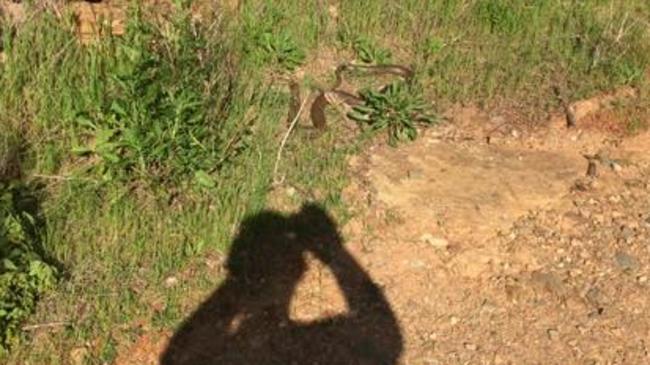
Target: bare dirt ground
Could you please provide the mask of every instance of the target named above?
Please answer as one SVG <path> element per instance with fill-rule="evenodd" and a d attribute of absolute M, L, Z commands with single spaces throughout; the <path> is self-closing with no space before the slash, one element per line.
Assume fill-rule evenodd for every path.
<path fill-rule="evenodd" d="M 453 116 L 454 124 L 430 131 L 416 143 L 398 150 L 379 147 L 352 161 L 360 182 L 350 193 L 363 203 L 363 216 L 347 227 L 352 248 L 371 274 L 384 288 L 401 324 L 405 341 L 402 364 L 649 364 L 650 321 L 645 314 L 650 308 L 650 295 L 648 291 L 650 212 L 650 157 L 650 134 L 621 139 L 593 128 L 567 131 L 556 126 L 563 123 L 559 119 L 534 132 L 509 127 L 488 145 L 480 131 L 472 131 L 472 126 L 489 126 L 491 117 L 468 108 Z M 587 161 L 582 155 L 600 152 L 604 157 L 596 178 L 586 178 Z"/>

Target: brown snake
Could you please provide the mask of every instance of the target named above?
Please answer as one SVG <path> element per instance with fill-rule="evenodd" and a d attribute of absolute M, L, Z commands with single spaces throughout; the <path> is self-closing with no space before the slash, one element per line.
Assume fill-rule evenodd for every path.
<path fill-rule="evenodd" d="M 411 68 L 401 65 L 360 65 L 345 63 L 338 66 L 335 71 L 336 81 L 332 87 L 325 89 L 320 89 L 310 108 L 310 118 L 314 127 L 319 130 L 324 130 L 327 125 L 325 110 L 330 105 L 342 104 L 348 107 L 353 107 L 362 104 L 363 100 L 358 96 L 346 91 L 339 89 L 343 81 L 343 72 L 352 69 L 361 69 L 368 70 L 368 75 L 393 75 L 398 76 L 410 83 L 415 75 Z M 291 123 L 298 115 L 302 101 L 300 86 L 295 80 L 290 80 L 289 85 L 291 96 L 287 123 Z"/>

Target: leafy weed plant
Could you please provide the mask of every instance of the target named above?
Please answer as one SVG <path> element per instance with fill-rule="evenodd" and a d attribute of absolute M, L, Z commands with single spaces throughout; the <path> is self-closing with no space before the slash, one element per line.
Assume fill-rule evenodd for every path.
<path fill-rule="evenodd" d="M 354 40 L 352 47 L 355 52 L 360 60 L 365 63 L 372 64 L 383 64 L 387 63 L 391 60 L 392 54 L 390 50 L 381 47 L 367 37 L 359 37 Z"/>
<path fill-rule="evenodd" d="M 306 57 L 306 53 L 286 27 L 287 15 L 282 12 L 281 4 L 266 2 L 258 7 L 244 6 L 241 37 L 244 41 L 242 45 L 247 60 L 258 66 L 268 66 L 285 71 L 292 71 L 304 63 Z"/>
<path fill-rule="evenodd" d="M 403 81 L 399 81 L 390 84 L 378 91 L 367 89 L 361 92 L 364 103 L 356 107 L 351 111 L 349 116 L 358 122 L 366 124 L 374 131 L 386 131 L 388 135 L 388 141 L 391 146 L 396 146 L 399 142 L 415 140 L 418 134 L 418 126 L 434 124 L 437 119 L 431 108 L 424 100 L 421 93 L 413 84 Z"/>
<path fill-rule="evenodd" d="M 232 70 L 227 63 L 228 57 L 205 36 L 207 32 L 194 23 L 188 12 L 176 18 L 164 29 L 137 16 L 129 23 L 125 37 L 115 40 L 115 60 L 106 73 L 107 83 L 102 87 L 108 92 L 99 110 L 88 109 L 80 111 L 76 120 L 79 129 L 78 144 L 72 150 L 78 155 L 91 157 L 92 168 L 106 181 L 129 181 L 140 180 L 150 184 L 178 186 L 189 180 L 203 187 L 213 187 L 212 175 L 245 147 L 246 125 L 230 129 L 230 101 L 239 90 Z"/>
<path fill-rule="evenodd" d="M 305 53 L 300 49 L 292 38 L 286 33 L 269 33 L 267 32 L 262 35 L 260 42 L 260 46 L 263 50 L 263 58 L 269 63 L 278 65 L 281 68 L 288 71 L 292 71 L 304 63 L 305 59 Z"/>

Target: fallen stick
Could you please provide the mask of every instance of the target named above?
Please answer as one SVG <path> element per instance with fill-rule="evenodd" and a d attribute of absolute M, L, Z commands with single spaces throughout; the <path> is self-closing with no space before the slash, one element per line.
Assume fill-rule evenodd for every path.
<path fill-rule="evenodd" d="M 36 324 L 30 325 L 26 325 L 21 328 L 24 331 L 31 331 L 40 329 L 45 328 L 52 328 L 57 327 L 68 326 L 72 324 L 69 322 L 50 322 L 48 323 Z"/>
<path fill-rule="evenodd" d="M 302 112 L 306 104 L 307 100 L 308 99 L 304 99 L 301 104 L 300 107 L 296 113 L 293 120 L 290 125 L 281 143 L 277 154 L 273 172 L 273 184 L 279 184 L 283 182 L 277 179 L 277 174 L 279 167 L 279 165 L 284 147 L 292 131 L 297 123 Z"/>

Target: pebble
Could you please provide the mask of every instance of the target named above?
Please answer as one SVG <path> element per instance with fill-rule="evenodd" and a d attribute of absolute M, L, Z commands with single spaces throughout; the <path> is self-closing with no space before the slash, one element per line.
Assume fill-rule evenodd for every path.
<path fill-rule="evenodd" d="M 176 277 L 172 276 L 166 278 L 164 282 L 165 287 L 170 288 L 175 286 L 178 284 L 178 280 Z"/>
<path fill-rule="evenodd" d="M 450 319 L 450 321 L 451 325 L 455 325 L 459 323 L 460 321 L 461 320 L 457 317 L 453 316 Z"/>
<path fill-rule="evenodd" d="M 437 249 L 446 249 L 449 247 L 449 243 L 446 239 L 439 237 L 435 237 L 432 235 L 427 233 L 421 236 L 420 239 L 422 241 Z"/>
<path fill-rule="evenodd" d="M 559 339 L 559 332 L 555 329 L 548 329 L 547 332 L 547 334 L 550 340 L 554 340 L 554 341 Z"/>
<path fill-rule="evenodd" d="M 572 347 L 575 348 L 576 348 L 578 344 L 578 340 L 574 339 L 567 341 L 567 344 Z"/>
<path fill-rule="evenodd" d="M 479 347 L 475 344 L 471 343 L 465 343 L 464 345 L 465 349 L 472 351 L 476 351 L 478 348 Z"/>
<path fill-rule="evenodd" d="M 632 256 L 624 252 L 620 251 L 615 254 L 615 260 L 619 267 L 624 271 L 634 271 L 638 269 L 639 265 L 636 259 Z"/>
<path fill-rule="evenodd" d="M 612 203 L 619 203 L 621 200 L 620 196 L 616 195 L 613 195 L 609 197 L 609 201 Z"/>

